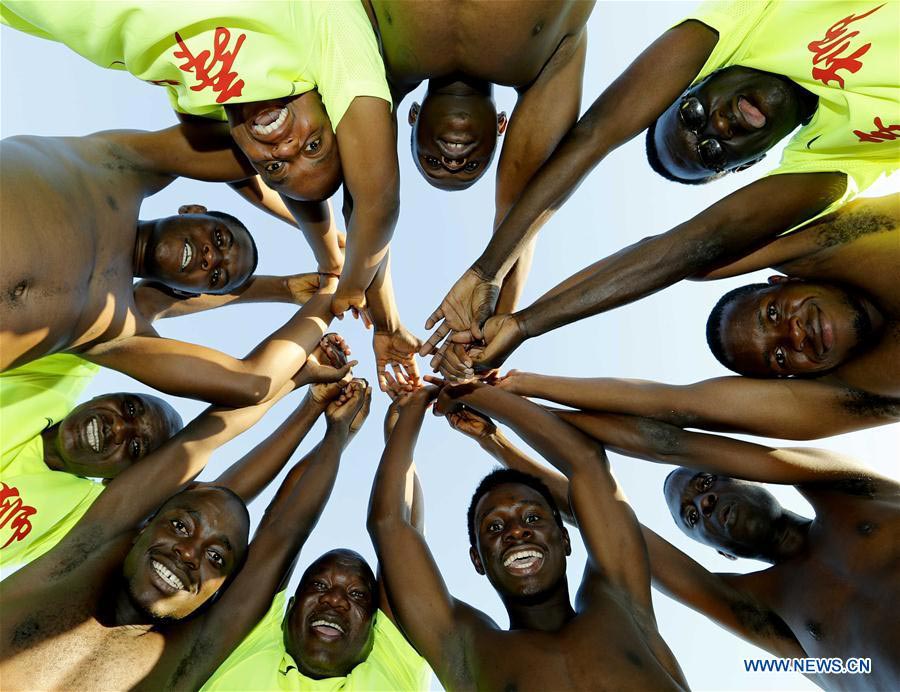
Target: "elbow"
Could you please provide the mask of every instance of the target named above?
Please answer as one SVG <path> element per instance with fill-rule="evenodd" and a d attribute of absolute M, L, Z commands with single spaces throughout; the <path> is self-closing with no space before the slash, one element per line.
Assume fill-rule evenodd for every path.
<path fill-rule="evenodd" d="M 225 379 L 220 385 L 218 394 L 212 403 L 232 408 L 241 408 L 258 405 L 269 401 L 272 397 L 274 391 L 271 378 L 254 374 L 244 374 Z"/>
<path fill-rule="evenodd" d="M 638 424 L 638 432 L 642 442 L 647 446 L 651 455 L 661 461 L 665 461 L 677 456 L 680 450 L 684 432 L 681 429 L 654 419 L 641 419 Z"/>

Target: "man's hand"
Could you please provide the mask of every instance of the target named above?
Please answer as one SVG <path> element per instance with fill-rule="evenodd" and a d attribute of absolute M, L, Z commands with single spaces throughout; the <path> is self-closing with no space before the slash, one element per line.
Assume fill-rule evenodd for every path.
<path fill-rule="evenodd" d="M 452 413 L 446 415 L 447 420 L 451 427 L 456 430 L 479 442 L 490 437 L 495 434 L 497 430 L 496 426 L 491 419 L 478 412 L 471 409 L 463 408 Z"/>
<path fill-rule="evenodd" d="M 344 281 L 340 281 L 332 299 L 331 309 L 333 314 L 341 320 L 344 314 L 347 310 L 353 309 L 358 312 L 364 311 L 366 307 L 365 289 L 347 286 Z"/>
<path fill-rule="evenodd" d="M 457 385 L 449 385 L 441 387 L 436 398 L 434 408 L 434 414 L 437 416 L 448 416 L 459 412 L 463 410 L 464 404 L 460 399 L 480 388 L 489 386 L 479 382 L 468 382 L 468 383 Z M 431 382 L 436 382 L 436 379 L 430 379 Z"/>
<path fill-rule="evenodd" d="M 400 402 L 402 401 L 402 397 L 398 397 L 393 399 L 387 410 L 383 425 L 384 439 L 386 444 L 398 420 L 400 411 Z"/>
<path fill-rule="evenodd" d="M 303 305 L 327 283 L 329 275 L 313 272 L 309 273 L 298 274 L 285 277 L 286 284 L 294 303 L 298 305 Z"/>
<path fill-rule="evenodd" d="M 443 338 L 452 332 L 451 339 L 459 343 L 466 343 L 483 338 L 481 325 L 493 314 L 501 289 L 500 283 L 486 280 L 477 274 L 473 269 L 469 269 L 453 286 L 440 305 L 426 321 L 425 328 L 431 329 L 440 322 L 436 330 L 422 346 L 419 354 L 423 356 L 433 353 Z"/>
<path fill-rule="evenodd" d="M 450 383 L 457 384 L 475 379 L 475 373 L 473 367 L 472 354 L 477 355 L 483 349 L 471 349 L 468 344 L 455 343 L 447 339 L 429 363 L 431 367 Z"/>
<path fill-rule="evenodd" d="M 393 398 L 403 393 L 419 387 L 421 383 L 415 355 L 420 346 L 419 340 L 401 325 L 394 331 L 389 333 L 376 330 L 373 337 L 373 349 L 375 354 L 379 388 Z M 389 365 L 392 371 L 388 370 Z"/>
<path fill-rule="evenodd" d="M 350 350 L 343 338 L 333 332 L 322 337 L 318 345 L 308 357 L 306 362 L 294 377 L 297 387 L 309 384 L 339 382 L 350 373 L 353 366 L 357 364 L 357 361 L 347 361 Z"/>
<path fill-rule="evenodd" d="M 528 383 L 531 373 L 524 372 L 513 369 L 505 375 L 497 377 L 488 383 L 494 386 L 505 391 L 522 396 L 530 396 L 530 388 Z"/>
<path fill-rule="evenodd" d="M 514 350 L 525 341 L 526 335 L 515 315 L 511 314 L 493 316 L 484 324 L 483 337 L 486 344 L 483 349 L 470 349 L 468 354 L 473 365 L 475 372 L 479 373 L 500 367 Z"/>
<path fill-rule="evenodd" d="M 358 421 L 358 416 L 366 406 L 366 402 L 371 396 L 371 389 L 365 379 L 353 379 L 346 384 L 337 398 L 328 404 L 325 411 L 328 432 L 344 435 L 348 440 L 351 432 L 351 427 L 355 422 L 357 431 L 364 420 L 367 413 L 363 415 L 362 419 Z"/>

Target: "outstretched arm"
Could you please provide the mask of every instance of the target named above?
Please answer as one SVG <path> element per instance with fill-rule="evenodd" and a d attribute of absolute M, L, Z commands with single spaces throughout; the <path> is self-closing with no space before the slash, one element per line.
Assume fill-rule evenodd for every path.
<path fill-rule="evenodd" d="M 376 473 L 369 505 L 368 529 L 377 553 L 381 572 L 394 615 L 410 642 L 434 667 L 449 659 L 457 650 L 459 634 L 454 601 L 448 591 L 423 535 L 414 523 L 413 508 L 408 501 L 408 480 L 413 461 L 413 452 L 426 410 L 437 391 L 432 387 L 424 387 L 409 395 L 399 402 L 399 417 L 389 438 Z"/>
<path fill-rule="evenodd" d="M 332 308 L 335 315 L 340 315 L 352 307 L 362 309 L 366 307 L 365 294 L 386 254 L 399 213 L 399 172 L 395 137 L 390 105 L 377 97 L 355 97 L 336 130 L 345 185 L 353 203 L 347 230 L 345 260 L 340 282 L 334 296 Z"/>
<path fill-rule="evenodd" d="M 660 420 L 681 427 L 697 427 L 715 431 L 743 433 L 785 439 L 804 440 L 815 439 L 892 422 L 900 418 L 900 401 L 817 381 L 792 379 L 762 380 L 735 376 L 711 379 L 688 385 L 671 385 L 657 382 L 611 378 L 569 378 L 513 372 L 498 386 L 519 395 L 541 398 L 577 408 L 633 415 Z"/>
<path fill-rule="evenodd" d="M 470 384 L 443 389 L 435 409 L 446 413 L 452 412 L 461 404 L 507 424 L 534 449 L 569 479 L 569 503 L 583 537 L 593 571 L 626 594 L 652 620 L 649 567 L 644 544 L 636 518 L 613 478 L 603 448 L 590 438 L 539 406 L 523 398 L 484 384 Z"/>
<path fill-rule="evenodd" d="M 320 340 L 332 318 L 330 310 L 331 294 L 319 293 L 308 301 L 288 322 L 269 336 L 244 358 L 239 359 L 206 347 L 158 337 L 151 331 L 151 335 L 138 335 L 98 345 L 81 355 L 88 360 L 120 371 L 161 391 L 176 395 L 196 398 L 224 405 L 250 405 L 268 400 L 303 366 L 309 353 Z"/>

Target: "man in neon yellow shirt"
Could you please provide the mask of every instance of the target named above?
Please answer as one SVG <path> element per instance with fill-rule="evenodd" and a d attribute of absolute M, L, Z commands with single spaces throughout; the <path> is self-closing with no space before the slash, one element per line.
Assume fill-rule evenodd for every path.
<path fill-rule="evenodd" d="M 153 396 L 134 394 L 113 394 L 101 396 L 75 407 L 76 398 L 100 368 L 73 355 L 56 354 L 0 375 L 0 550 L 0 566 L 7 568 L 32 561 L 54 546 L 77 522 L 103 489 L 103 485 L 87 478 L 112 478 L 126 467 L 154 450 L 181 428 L 181 418 L 169 404 Z"/>
<path fill-rule="evenodd" d="M 597 99 L 531 182 L 471 269 L 454 285 L 434 315 L 445 320 L 422 350 L 429 351 L 451 330 L 462 343 L 482 335 L 489 346 L 474 362 L 480 368 L 499 366 L 524 340 L 627 303 L 745 255 L 806 222 L 834 210 L 879 178 L 897 169 L 900 158 L 900 81 L 896 67 L 900 3 L 863 0 L 852 2 L 712 2 L 659 38 Z M 485 300 L 550 215 L 609 152 L 648 128 L 648 152 L 658 171 L 683 182 L 704 182 L 755 163 L 765 152 L 799 125 L 804 125 L 786 149 L 780 169 L 742 188 L 670 231 L 644 239 L 570 277 L 532 305 L 516 313 L 494 316 L 494 302 Z"/>
<path fill-rule="evenodd" d="M 343 180 L 355 205 L 349 221 L 346 263 L 332 308 L 337 316 L 352 307 L 362 309 L 366 303 L 365 293 L 385 258 L 399 209 L 399 176 L 391 112 L 391 99 L 376 41 L 360 2 L 257 2 L 60 2 L 40 3 L 11 1 L 3 2 L 1 18 L 7 25 L 43 38 L 60 41 L 101 67 L 127 70 L 140 79 L 166 89 L 177 112 L 228 122 L 234 141 L 266 184 L 290 199 L 320 201 L 329 198 Z M 323 271 L 342 272 L 335 234 L 315 240 L 314 249 Z"/>
<path fill-rule="evenodd" d="M 384 586 L 361 555 L 352 550 L 334 549 L 320 556 L 306 569 L 285 610 L 285 578 L 267 613 L 202 687 L 205 692 L 232 690 L 299 690 L 323 692 L 341 690 L 404 692 L 427 689 L 430 677 L 428 665 L 399 631 Z M 421 530 L 424 524 L 417 480 L 412 473 L 407 479 L 408 503 L 413 522 Z M 398 399 L 389 408 L 385 421 L 385 437 L 389 436 L 398 418 Z"/>

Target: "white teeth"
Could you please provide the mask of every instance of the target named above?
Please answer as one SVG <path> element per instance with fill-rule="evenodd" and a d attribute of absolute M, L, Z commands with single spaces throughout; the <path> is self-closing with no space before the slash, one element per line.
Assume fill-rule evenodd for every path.
<path fill-rule="evenodd" d="M 154 570 L 168 585 L 177 590 L 184 590 L 184 583 L 174 574 L 163 565 L 157 561 L 153 560 L 151 563 Z"/>
<path fill-rule="evenodd" d="M 277 130 L 285 121 L 289 110 L 286 107 L 281 109 L 276 119 L 268 125 L 259 125 L 255 124 L 251 125 L 251 129 L 255 134 L 266 135 Z"/>
<path fill-rule="evenodd" d="M 89 445 L 94 452 L 100 452 L 100 447 L 99 424 L 97 418 L 92 418 L 88 424 L 86 430 L 87 440 Z"/>
<path fill-rule="evenodd" d="M 332 628 L 338 630 L 341 634 L 345 634 L 344 629 L 338 623 L 322 619 L 318 619 L 311 623 L 311 627 L 324 626 Z"/>
<path fill-rule="evenodd" d="M 459 143 L 446 142 L 445 145 L 446 148 L 451 151 L 461 151 L 466 148 L 467 144 Z"/>
<path fill-rule="evenodd" d="M 184 246 L 181 267 L 182 272 L 186 268 L 192 259 L 193 253 L 189 243 L 185 240 Z"/>
<path fill-rule="evenodd" d="M 509 566 L 518 560 L 522 560 L 530 558 L 540 558 L 543 556 L 539 552 L 532 550 L 523 550 L 511 554 L 503 561 L 504 568 Z"/>

